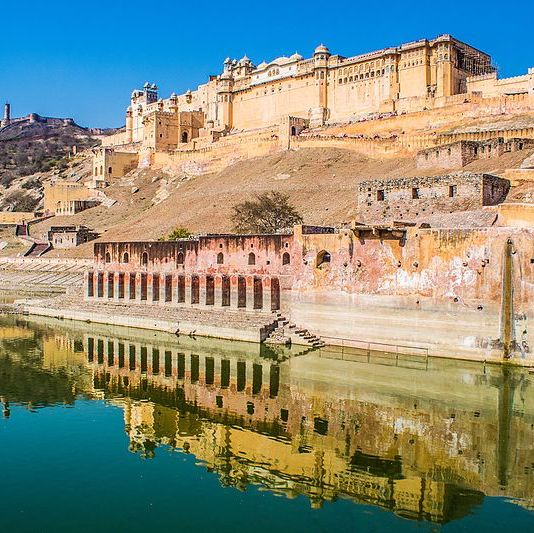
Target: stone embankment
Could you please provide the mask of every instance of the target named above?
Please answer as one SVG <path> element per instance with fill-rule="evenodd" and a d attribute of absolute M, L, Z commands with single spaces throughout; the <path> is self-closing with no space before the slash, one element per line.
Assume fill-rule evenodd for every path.
<path fill-rule="evenodd" d="M 162 331 L 179 335 L 200 336 L 254 342 L 263 342 L 277 326 L 277 316 L 258 313 L 238 312 L 205 309 L 183 308 L 174 308 L 155 305 L 132 305 L 117 303 L 99 303 L 83 302 L 80 291 L 71 289 L 67 294 L 43 300 L 35 300 L 24 303 L 21 310 L 24 314 L 66 319 L 151 330 Z"/>

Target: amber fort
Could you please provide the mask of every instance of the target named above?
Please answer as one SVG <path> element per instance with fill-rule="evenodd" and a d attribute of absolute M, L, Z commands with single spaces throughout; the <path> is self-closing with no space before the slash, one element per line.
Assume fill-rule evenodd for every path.
<path fill-rule="evenodd" d="M 532 364 L 532 309 L 534 265 L 532 185 L 534 178 L 534 67 L 518 77 L 500 78 L 489 54 L 448 35 L 441 35 L 346 58 L 320 43 L 307 58 L 297 53 L 258 63 L 247 57 L 225 59 L 220 70 L 196 88 L 162 98 L 155 82 L 132 91 L 123 126 L 83 155 L 89 164 L 84 179 L 56 179 L 44 187 L 43 216 L 59 221 L 45 224 L 35 213 L 4 213 L 3 221 L 27 232 L 29 225 L 43 230 L 43 241 L 33 243 L 28 255 L 44 260 L 53 250 L 81 249 L 54 259 L 73 268 L 63 282 L 78 287 L 79 294 L 25 310 L 31 313 L 247 341 L 302 344 L 313 347 L 374 342 L 396 343 L 426 354 L 484 360 L 513 359 L 521 364 Z M 287 191 L 306 211 L 305 222 L 271 235 L 237 235 L 227 231 L 228 204 L 255 192 L 255 186 Z M 202 229 L 190 237 L 162 243 L 147 235 L 153 213 L 169 227 L 178 220 L 202 220 Z M 18 281 L 47 279 L 47 274 L 17 273 L 32 268 L 12 260 L 1 267 Z M 285 159 L 293 162 L 273 177 L 266 168 Z M 62 267 L 36 261 L 36 271 L 47 272 Z M 17 123 L 7 106 L 2 130 Z M 105 223 L 110 212 L 122 223 L 120 231 Z M 263 164 L 263 183 L 256 178 Z M 321 170 L 317 158 L 327 160 Z"/>

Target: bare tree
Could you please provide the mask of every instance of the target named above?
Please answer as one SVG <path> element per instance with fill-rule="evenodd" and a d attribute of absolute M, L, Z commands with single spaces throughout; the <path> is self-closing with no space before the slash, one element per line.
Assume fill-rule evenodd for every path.
<path fill-rule="evenodd" d="M 303 219 L 299 212 L 291 203 L 288 195 L 275 191 L 264 193 L 256 195 L 255 199 L 243 202 L 233 207 L 234 212 L 232 218 L 234 225 L 236 231 L 243 233 L 276 233 L 289 228 L 296 224 L 302 223 Z"/>

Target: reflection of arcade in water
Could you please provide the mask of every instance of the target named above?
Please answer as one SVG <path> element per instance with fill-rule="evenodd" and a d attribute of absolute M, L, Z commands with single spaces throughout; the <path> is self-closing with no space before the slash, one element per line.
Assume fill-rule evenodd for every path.
<path fill-rule="evenodd" d="M 37 331 L 18 324 L 12 319 L 6 325 L 4 316 L 0 325 L 0 400 L 3 418 L 9 418 L 11 414 L 10 404 L 24 405 L 30 410 L 47 406 L 73 404 L 78 396 L 90 392 L 93 388 L 91 376 L 88 371 L 83 342 L 70 336 L 58 334 L 42 335 L 42 331 Z"/>
<path fill-rule="evenodd" d="M 533 505 L 534 438 L 534 379 L 525 372 L 478 365 L 459 367 L 457 362 L 432 361 L 433 368 L 418 370 L 324 359 L 312 354 L 280 364 L 239 351 L 240 343 L 230 343 L 224 348 L 180 340 L 180 344 L 156 344 L 87 335 L 84 342 L 88 361 L 93 365 L 95 386 L 123 408 L 131 450 L 151 458 L 160 444 L 191 453 L 218 474 L 223 484 L 243 488 L 254 483 L 290 497 L 306 494 L 314 507 L 342 496 L 384 507 L 409 518 L 445 522 L 465 515 L 483 500 L 483 493 L 522 498 L 521 505 Z"/>

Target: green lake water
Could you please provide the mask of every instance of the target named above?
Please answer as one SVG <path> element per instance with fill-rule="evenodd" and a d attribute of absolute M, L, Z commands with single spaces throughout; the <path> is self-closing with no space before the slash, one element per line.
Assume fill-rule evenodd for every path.
<path fill-rule="evenodd" d="M 365 531 L 534 531 L 534 374 L 524 369 L 418 358 L 361 357 L 356 354 L 324 351 L 301 354 L 247 344 L 168 335 L 79 323 L 18 317 L 0 317 L 0 469 L 1 475 L 0 532 L 171 531 L 264 532 Z"/>

